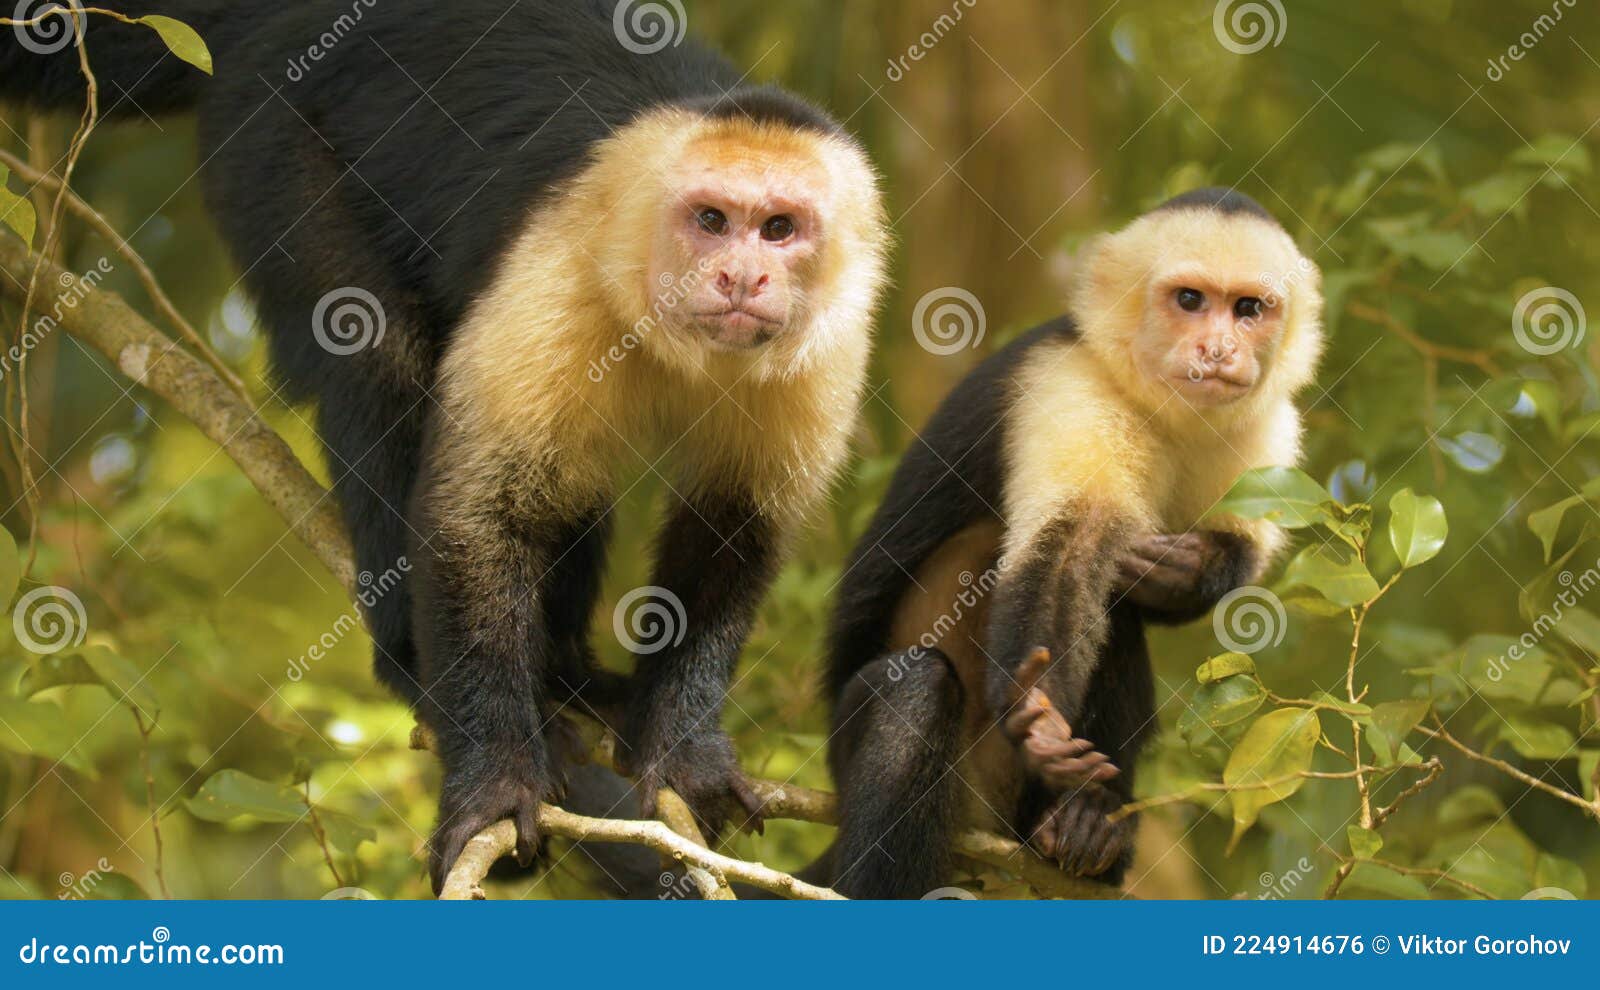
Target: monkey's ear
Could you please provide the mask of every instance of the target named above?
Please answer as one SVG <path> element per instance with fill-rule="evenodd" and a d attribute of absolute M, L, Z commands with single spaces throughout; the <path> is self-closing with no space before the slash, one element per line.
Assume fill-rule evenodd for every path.
<path fill-rule="evenodd" d="M 1116 266 L 1112 263 L 1113 245 L 1111 235 L 1102 233 L 1092 237 L 1080 245 L 1073 259 L 1068 275 L 1068 295 L 1072 310 L 1079 313 L 1094 312 L 1091 301 L 1096 294 L 1097 288 L 1104 284 Z"/>

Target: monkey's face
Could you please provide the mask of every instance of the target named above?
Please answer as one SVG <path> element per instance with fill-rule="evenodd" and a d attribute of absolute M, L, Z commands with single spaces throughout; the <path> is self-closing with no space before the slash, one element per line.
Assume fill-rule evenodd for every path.
<path fill-rule="evenodd" d="M 670 294 L 672 304 L 662 307 L 664 320 L 679 329 L 679 335 L 716 352 L 753 352 L 805 325 L 804 310 L 826 231 L 825 187 L 818 169 L 792 157 L 785 158 L 714 146 L 696 151 L 675 179 L 664 207 L 648 273 L 653 292 Z"/>
<path fill-rule="evenodd" d="M 1143 376 L 1167 384 L 1195 406 L 1217 406 L 1234 402 L 1254 392 L 1285 328 L 1283 300 L 1262 280 L 1229 278 L 1201 264 L 1189 264 L 1176 267 L 1151 280 L 1147 302 L 1147 322 L 1134 347 L 1134 357 Z"/>
<path fill-rule="evenodd" d="M 1159 408 L 1181 399 L 1174 408 L 1221 409 L 1282 386 L 1293 392 L 1314 369 L 1320 316 L 1320 274 L 1280 227 L 1250 216 L 1224 216 L 1208 210 L 1183 210 L 1151 214 L 1092 245 L 1073 300 L 1088 342 L 1148 405 Z M 1281 373 L 1285 352 L 1293 355 L 1287 375 Z"/>

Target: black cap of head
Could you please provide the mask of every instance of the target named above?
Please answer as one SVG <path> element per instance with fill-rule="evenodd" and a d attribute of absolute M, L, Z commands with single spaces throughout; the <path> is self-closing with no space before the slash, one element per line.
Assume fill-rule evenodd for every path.
<path fill-rule="evenodd" d="M 1275 217 L 1251 197 L 1232 189 L 1220 187 L 1207 187 L 1186 192 L 1167 201 L 1150 212 L 1157 213 L 1188 209 L 1209 209 L 1226 216 L 1243 214 L 1255 217 L 1277 226 L 1278 222 Z"/>

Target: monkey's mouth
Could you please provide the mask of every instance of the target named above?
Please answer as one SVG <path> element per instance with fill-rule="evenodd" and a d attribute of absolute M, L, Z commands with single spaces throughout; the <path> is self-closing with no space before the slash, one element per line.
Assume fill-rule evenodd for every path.
<path fill-rule="evenodd" d="M 695 319 L 707 333 L 713 344 L 726 349 L 745 349 L 762 346 L 770 341 L 783 327 L 778 321 L 746 309 L 731 307 L 727 309 L 696 314 Z"/>
<path fill-rule="evenodd" d="M 1213 368 L 1201 370 L 1193 369 L 1183 376 L 1172 376 L 1171 380 L 1178 390 L 1192 395 L 1208 404 L 1226 404 L 1237 400 L 1249 394 L 1255 385 L 1255 379 L 1224 374 Z"/>

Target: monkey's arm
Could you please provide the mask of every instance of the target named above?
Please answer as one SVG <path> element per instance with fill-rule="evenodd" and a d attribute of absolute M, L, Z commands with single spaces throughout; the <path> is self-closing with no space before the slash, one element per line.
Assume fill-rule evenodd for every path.
<path fill-rule="evenodd" d="M 758 605 L 777 569 L 779 536 L 775 524 L 745 502 L 698 497 L 692 502 L 676 497 L 657 544 L 654 591 L 676 616 L 668 616 L 669 630 L 654 630 L 655 640 L 635 649 L 638 661 L 624 738 L 629 748 L 625 761 L 640 783 L 647 818 L 653 815 L 657 790 L 668 785 L 686 800 L 708 834 L 717 834 L 730 820 L 759 829 L 761 803 L 747 785 L 720 719 L 729 684 Z"/>
<path fill-rule="evenodd" d="M 1110 631 L 1109 614 L 1117 584 L 1119 562 L 1134 540 L 1135 524 L 1113 509 L 1081 504 L 1062 511 L 1007 555 L 990 618 L 987 700 L 996 716 L 1006 714 L 1020 694 L 1020 666 L 1042 648 L 1049 651 L 1051 664 L 1037 682 L 1068 724 L 1076 724 L 1084 712 L 1087 689 L 1099 662 Z"/>
<path fill-rule="evenodd" d="M 1122 551 L 1118 561 L 1117 594 L 1138 606 L 1148 621 L 1179 625 L 1205 616 L 1227 593 L 1257 581 L 1284 540 L 1280 529 L 1261 521 L 1227 520 L 1218 528 L 1197 529 L 1181 534 L 1149 534 L 1137 539 Z"/>
<path fill-rule="evenodd" d="M 421 648 L 423 697 L 418 712 L 434 732 L 443 772 L 438 823 L 430 845 L 430 869 L 436 890 L 469 838 L 496 821 L 510 817 L 518 827 L 517 859 L 527 866 L 541 845 L 536 821 L 541 802 L 559 802 L 564 784 L 545 732 L 554 713 L 544 684 L 559 666 L 563 632 L 550 623 L 555 564 L 572 556 L 591 528 L 581 523 L 528 519 L 523 513 L 485 512 L 463 500 L 459 490 L 441 499 L 434 490 L 423 494 L 418 531 L 429 538 L 420 549 L 414 623 Z"/>

